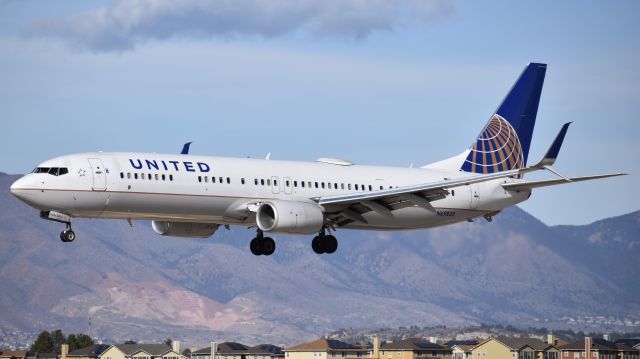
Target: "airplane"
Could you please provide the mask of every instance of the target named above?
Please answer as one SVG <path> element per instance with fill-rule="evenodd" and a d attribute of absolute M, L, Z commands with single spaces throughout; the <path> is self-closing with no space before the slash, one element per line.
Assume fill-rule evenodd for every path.
<path fill-rule="evenodd" d="M 312 250 L 318 254 L 336 252 L 338 245 L 334 232 L 338 229 L 385 230 L 404 230 L 436 227 L 481 217 L 489 221 L 505 208 L 527 200 L 535 188 L 623 175 L 616 173 L 577 177 L 565 177 L 553 168 L 570 123 L 564 124 L 541 161 L 531 166 L 526 166 L 547 65 L 540 63 L 529 63 L 473 143 L 459 155 L 418 168 L 366 166 L 335 158 L 321 158 L 313 162 L 285 161 L 266 159 L 195 156 L 188 153 L 190 143 L 185 144 L 180 154 L 92 152 L 58 157 L 44 162 L 12 184 L 10 191 L 17 198 L 40 211 L 40 217 L 66 224 L 59 238 L 64 242 L 73 242 L 76 236 L 71 227 L 72 218 L 100 218 L 150 221 L 154 232 L 164 236 L 209 238 L 221 225 L 228 229 L 232 225 L 256 228 L 256 236 L 250 242 L 250 251 L 256 255 L 272 255 L 277 245 L 269 233 L 316 234 L 311 241 Z M 530 181 L 524 179 L 524 174 L 547 169 L 558 178 Z"/>

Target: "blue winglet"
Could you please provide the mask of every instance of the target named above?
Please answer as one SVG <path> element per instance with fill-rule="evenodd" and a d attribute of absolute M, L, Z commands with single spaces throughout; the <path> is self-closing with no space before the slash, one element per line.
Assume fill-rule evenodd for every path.
<path fill-rule="evenodd" d="M 560 131 L 551 145 L 548 150 L 544 157 L 544 159 L 554 160 L 557 159 L 558 155 L 566 134 L 569 127 L 569 125 L 573 122 L 569 122 L 564 124 Z"/>
<path fill-rule="evenodd" d="M 187 142 L 189 143 L 185 143 L 182 149 L 181 154 L 185 155 L 189 153 L 190 145 L 193 143 L 191 142 Z"/>

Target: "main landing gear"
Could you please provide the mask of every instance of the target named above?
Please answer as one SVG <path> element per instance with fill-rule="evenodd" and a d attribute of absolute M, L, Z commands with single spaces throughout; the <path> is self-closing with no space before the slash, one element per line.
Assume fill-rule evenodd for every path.
<path fill-rule="evenodd" d="M 325 232 L 325 228 L 323 228 L 319 234 L 313 238 L 311 245 L 314 252 L 318 254 L 322 254 L 325 253 L 330 254 L 334 253 L 338 247 L 338 243 L 336 237 L 330 234 L 328 236 Z"/>
<path fill-rule="evenodd" d="M 60 233 L 60 237 L 61 241 L 66 243 L 74 241 L 76 237 L 75 233 L 71 228 L 71 223 L 67 221 L 66 225 L 66 229 L 64 230 Z"/>
<path fill-rule="evenodd" d="M 274 253 L 276 247 L 275 242 L 271 237 L 264 237 L 262 230 L 258 229 L 257 231 L 257 235 L 250 243 L 250 249 L 253 254 L 257 256 L 264 255 L 268 256 Z"/>

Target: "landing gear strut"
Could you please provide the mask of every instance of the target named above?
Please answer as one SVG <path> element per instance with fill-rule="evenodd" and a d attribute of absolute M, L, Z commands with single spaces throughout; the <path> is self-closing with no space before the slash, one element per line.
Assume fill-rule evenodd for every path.
<path fill-rule="evenodd" d="M 71 228 L 71 223 L 67 221 L 66 225 L 66 229 L 64 230 L 60 233 L 60 237 L 61 241 L 66 243 L 74 241 L 76 237 L 75 233 Z"/>
<path fill-rule="evenodd" d="M 311 245 L 314 252 L 318 254 L 322 254 L 325 253 L 330 254 L 336 251 L 338 247 L 338 243 L 336 237 L 331 234 L 327 235 L 324 227 L 323 227 L 319 234 L 313 238 Z"/>
<path fill-rule="evenodd" d="M 271 237 L 264 237 L 262 230 L 258 229 L 256 237 L 250 242 L 250 249 L 253 254 L 257 256 L 264 255 L 268 256 L 274 253 L 276 247 L 275 242 Z"/>

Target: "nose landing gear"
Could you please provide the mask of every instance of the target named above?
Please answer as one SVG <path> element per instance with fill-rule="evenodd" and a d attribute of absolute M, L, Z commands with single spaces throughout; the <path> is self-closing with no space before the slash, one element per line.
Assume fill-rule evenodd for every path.
<path fill-rule="evenodd" d="M 66 229 L 64 230 L 60 233 L 60 237 L 61 241 L 66 243 L 74 241 L 76 237 L 75 233 L 71 228 L 71 223 L 66 223 Z"/>
<path fill-rule="evenodd" d="M 276 247 L 275 242 L 271 237 L 264 237 L 262 230 L 258 229 L 256 237 L 250 242 L 250 249 L 253 254 L 257 256 L 264 255 L 268 256 L 274 253 Z"/>
<path fill-rule="evenodd" d="M 335 252 L 338 247 L 338 243 L 336 237 L 330 234 L 327 236 L 324 226 L 321 231 L 318 235 L 313 238 L 311 245 L 314 252 L 318 254 L 322 254 L 324 253 L 331 254 Z"/>
<path fill-rule="evenodd" d="M 71 217 L 65 214 L 59 212 L 51 211 L 41 211 L 39 216 L 43 219 L 57 222 L 65 224 L 66 228 L 60 233 L 60 237 L 61 241 L 66 243 L 74 241 L 76 238 L 75 232 L 71 229 Z"/>

